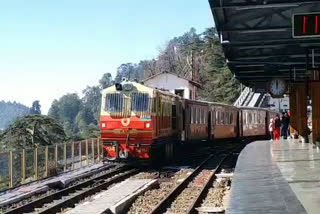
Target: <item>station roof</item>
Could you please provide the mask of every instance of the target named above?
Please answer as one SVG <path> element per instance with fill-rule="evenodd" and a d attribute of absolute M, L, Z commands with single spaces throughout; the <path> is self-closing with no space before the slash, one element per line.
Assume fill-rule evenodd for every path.
<path fill-rule="evenodd" d="M 269 80 L 278 77 L 288 80 L 293 78 L 300 79 L 304 79 L 310 74 L 306 71 L 307 53 L 312 48 L 320 48 L 320 38 L 308 38 L 300 39 L 292 37 L 292 20 L 293 14 L 313 12 L 320 12 L 320 1 L 304 0 L 296 1 L 298 0 L 209 0 L 215 22 L 225 54 L 229 68 L 242 83 L 249 86 L 258 85 L 263 86 Z M 315 55 L 315 61 L 320 62 L 320 52 L 319 49 Z"/>

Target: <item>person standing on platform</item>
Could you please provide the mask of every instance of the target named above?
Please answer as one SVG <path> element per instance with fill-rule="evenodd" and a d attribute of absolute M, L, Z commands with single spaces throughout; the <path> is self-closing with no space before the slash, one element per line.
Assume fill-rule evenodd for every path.
<path fill-rule="evenodd" d="M 275 123 L 274 121 L 275 125 L 275 128 L 273 133 L 274 135 L 274 140 L 280 140 L 280 131 L 281 123 L 279 114 L 278 113 L 275 119 Z"/>
<path fill-rule="evenodd" d="M 291 116 L 290 111 L 288 111 L 288 138 L 290 139 L 291 138 L 290 133 L 290 114 Z"/>
<path fill-rule="evenodd" d="M 287 112 L 285 112 L 282 118 L 282 134 L 285 140 L 286 139 L 287 139 L 288 130 L 289 122 L 290 122 L 289 119 Z"/>
<path fill-rule="evenodd" d="M 274 120 L 272 117 L 270 120 L 269 126 L 269 130 L 271 138 L 270 142 L 271 141 L 273 141 L 274 136 L 273 131 L 274 133 L 275 123 L 274 125 Z"/>

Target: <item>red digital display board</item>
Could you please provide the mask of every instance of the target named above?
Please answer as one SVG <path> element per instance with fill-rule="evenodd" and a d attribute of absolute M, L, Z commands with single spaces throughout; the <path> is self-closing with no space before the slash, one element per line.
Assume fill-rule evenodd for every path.
<path fill-rule="evenodd" d="M 318 37 L 320 37 L 320 11 L 319 13 L 299 14 L 295 14 L 293 17 L 293 24 L 292 22 L 293 30 L 293 37 L 296 38 Z"/>

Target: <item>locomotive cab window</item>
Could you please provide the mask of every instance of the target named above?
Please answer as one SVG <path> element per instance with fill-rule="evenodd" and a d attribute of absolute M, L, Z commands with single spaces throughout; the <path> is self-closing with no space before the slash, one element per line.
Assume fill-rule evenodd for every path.
<path fill-rule="evenodd" d="M 105 110 L 109 112 L 121 112 L 123 107 L 123 103 L 124 95 L 122 94 L 115 93 L 113 94 L 108 94 L 106 95 Z"/>
<path fill-rule="evenodd" d="M 149 95 L 146 93 L 133 93 L 131 96 L 131 110 L 137 112 L 146 112 L 148 110 L 149 106 Z"/>

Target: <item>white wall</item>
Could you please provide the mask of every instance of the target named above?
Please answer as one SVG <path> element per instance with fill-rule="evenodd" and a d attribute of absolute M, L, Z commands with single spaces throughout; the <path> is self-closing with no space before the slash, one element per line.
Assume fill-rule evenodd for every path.
<path fill-rule="evenodd" d="M 158 75 L 144 82 L 144 85 L 154 88 L 164 89 L 169 90 L 172 94 L 177 89 L 183 89 L 184 91 L 184 98 L 190 98 L 190 88 L 192 91 L 194 90 L 192 84 L 190 84 L 188 80 L 180 78 L 172 74 L 168 73 L 165 73 Z"/>
<path fill-rule="evenodd" d="M 269 105 L 273 105 L 275 106 L 270 108 L 275 110 L 281 112 L 284 111 L 289 111 L 290 108 L 289 103 L 289 98 L 290 97 L 286 96 L 283 98 L 274 98 L 270 97 L 269 104 Z"/>

